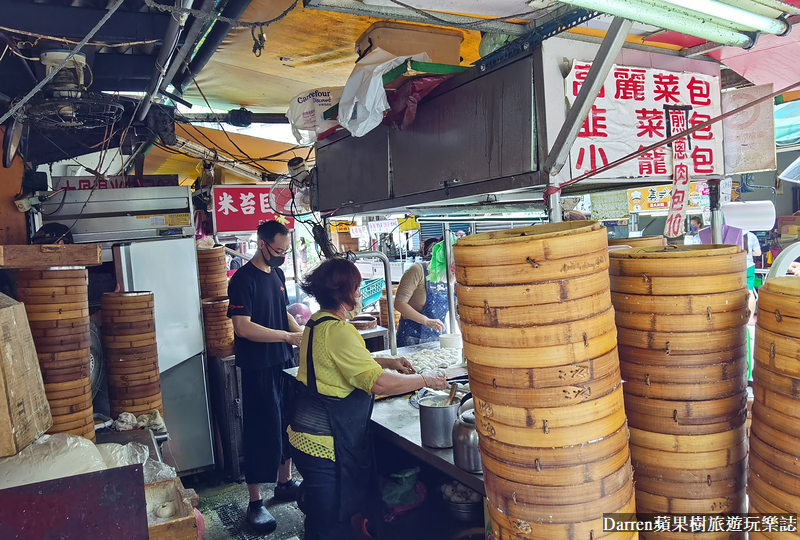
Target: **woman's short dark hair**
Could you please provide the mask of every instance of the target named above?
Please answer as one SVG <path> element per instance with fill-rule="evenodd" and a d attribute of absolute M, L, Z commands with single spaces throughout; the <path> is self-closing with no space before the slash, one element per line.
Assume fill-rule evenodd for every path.
<path fill-rule="evenodd" d="M 421 252 L 423 257 L 427 257 L 429 255 L 432 248 L 440 239 L 434 237 L 430 237 L 423 241 L 421 248 Z"/>
<path fill-rule="evenodd" d="M 301 285 L 302 289 L 308 294 L 316 299 L 322 309 L 335 310 L 345 303 L 349 304 L 354 302 L 355 293 L 362 281 L 362 276 L 354 263 L 344 259 L 335 258 L 326 260 L 310 273 L 306 277 Z"/>

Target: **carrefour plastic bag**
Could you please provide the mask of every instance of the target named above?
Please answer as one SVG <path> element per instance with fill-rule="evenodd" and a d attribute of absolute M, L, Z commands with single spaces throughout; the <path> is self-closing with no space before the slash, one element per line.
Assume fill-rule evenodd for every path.
<path fill-rule="evenodd" d="M 339 104 L 339 124 L 346 129 L 355 137 L 362 137 L 383 122 L 384 112 L 390 109 L 383 83 L 383 75 L 405 62 L 410 58 L 417 61 L 430 62 L 429 56 L 425 53 L 412 56 L 397 57 L 386 51 L 376 48 L 357 63 L 346 83 Z"/>
<path fill-rule="evenodd" d="M 323 120 L 323 112 L 338 104 L 343 91 L 343 87 L 327 87 L 304 92 L 293 98 L 286 115 L 290 122 L 292 131 L 299 144 L 305 145 L 314 143 L 321 134 L 336 127 L 339 123 L 335 120 Z"/>

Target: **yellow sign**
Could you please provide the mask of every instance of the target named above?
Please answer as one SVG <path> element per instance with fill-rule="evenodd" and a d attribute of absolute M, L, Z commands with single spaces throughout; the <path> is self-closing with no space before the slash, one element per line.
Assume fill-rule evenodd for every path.
<path fill-rule="evenodd" d="M 331 230 L 340 233 L 347 233 L 350 231 L 350 227 L 356 225 L 356 222 L 352 221 L 342 221 L 338 222 L 331 222 Z"/>
<path fill-rule="evenodd" d="M 662 211 L 668 212 L 672 193 L 672 185 L 663 185 L 651 187 L 629 189 L 627 192 L 629 211 L 633 213 L 646 213 Z M 709 188 L 705 182 L 691 182 L 689 193 L 688 209 L 700 209 L 709 206 Z M 732 201 L 738 200 L 739 187 L 738 183 L 733 183 Z"/>
<path fill-rule="evenodd" d="M 415 216 L 411 216 L 407 218 L 402 218 L 397 221 L 399 221 L 400 231 L 402 232 L 418 230 L 420 229 L 420 225 L 416 220 Z"/>

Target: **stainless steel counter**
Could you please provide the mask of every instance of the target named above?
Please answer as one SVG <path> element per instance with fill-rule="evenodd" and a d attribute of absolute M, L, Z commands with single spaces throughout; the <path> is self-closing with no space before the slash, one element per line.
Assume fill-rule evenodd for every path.
<path fill-rule="evenodd" d="M 436 449 L 423 446 L 421 442 L 419 410 L 411 406 L 408 396 L 399 396 L 398 397 L 386 398 L 376 401 L 372 415 L 373 431 L 374 436 L 379 437 L 405 450 L 424 462 L 432 466 L 485 496 L 485 488 L 482 474 L 475 474 L 464 471 L 454 465 L 452 449 Z M 410 347 L 398 348 L 398 356 L 424 350 L 432 350 L 440 348 L 438 342 L 434 342 Z M 292 376 L 296 378 L 298 368 L 290 368 L 285 371 Z M 381 353 L 391 354 L 388 350 Z"/>

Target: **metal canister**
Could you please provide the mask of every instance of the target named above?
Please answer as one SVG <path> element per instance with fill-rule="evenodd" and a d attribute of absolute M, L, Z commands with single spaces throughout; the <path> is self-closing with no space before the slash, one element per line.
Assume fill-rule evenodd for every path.
<path fill-rule="evenodd" d="M 419 400 L 421 439 L 422 445 L 434 448 L 449 448 L 453 446 L 453 427 L 458 416 L 460 404 L 457 402 L 451 405 L 440 405 L 447 400 L 447 396 L 427 396 Z"/>
<path fill-rule="evenodd" d="M 466 471 L 474 473 L 482 473 L 482 465 L 479 447 L 479 439 L 476 425 L 475 412 L 473 408 L 462 413 L 457 419 L 453 427 L 452 433 L 454 462 L 456 466 Z"/>

